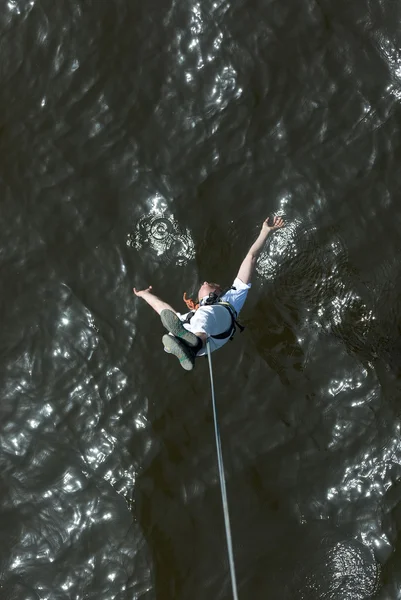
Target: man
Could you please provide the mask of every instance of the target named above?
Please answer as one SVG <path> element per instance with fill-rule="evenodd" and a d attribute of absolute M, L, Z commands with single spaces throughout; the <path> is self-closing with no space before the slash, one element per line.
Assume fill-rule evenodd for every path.
<path fill-rule="evenodd" d="M 198 293 L 198 305 L 184 296 L 184 300 L 193 310 L 189 313 L 182 315 L 152 293 L 152 286 L 144 290 L 133 289 L 135 295 L 142 298 L 160 315 L 162 323 L 169 333 L 162 338 L 165 351 L 176 356 L 185 370 L 192 370 L 195 363 L 195 357 L 206 354 L 206 342 L 209 338 L 210 350 L 213 351 L 221 347 L 233 336 L 237 324 L 237 317 L 245 302 L 258 259 L 270 233 L 284 226 L 284 220 L 277 216 L 273 218 L 273 223 L 270 227 L 267 218 L 263 223 L 259 236 L 250 248 L 241 265 L 232 287 L 225 293 L 219 284 L 204 282 Z"/>

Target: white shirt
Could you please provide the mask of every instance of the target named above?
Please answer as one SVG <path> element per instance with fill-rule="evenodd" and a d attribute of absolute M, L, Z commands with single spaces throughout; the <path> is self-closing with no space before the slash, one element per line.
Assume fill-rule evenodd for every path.
<path fill-rule="evenodd" d="M 213 305 L 207 305 L 199 307 L 191 319 L 190 323 L 184 323 L 185 328 L 193 333 L 202 332 L 210 336 L 224 333 L 231 328 L 232 321 L 230 313 L 226 307 L 215 304 Z M 233 306 L 238 315 L 244 304 L 251 284 L 245 284 L 237 277 L 233 283 L 233 289 L 229 289 L 225 294 L 221 296 L 221 300 L 228 302 Z M 215 351 L 229 341 L 229 337 L 222 339 L 215 339 L 211 337 L 209 339 L 211 351 Z M 189 313 L 182 314 L 177 313 L 181 321 L 185 321 Z M 201 356 L 206 354 L 206 348 L 202 348 L 196 355 Z"/>

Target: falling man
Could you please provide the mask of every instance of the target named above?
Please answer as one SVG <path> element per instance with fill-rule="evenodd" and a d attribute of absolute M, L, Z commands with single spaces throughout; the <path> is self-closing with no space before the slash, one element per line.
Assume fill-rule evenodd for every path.
<path fill-rule="evenodd" d="M 198 303 L 186 298 L 184 293 L 184 301 L 191 310 L 184 314 L 178 313 L 168 304 L 152 293 L 152 285 L 143 290 L 132 289 L 136 296 L 144 299 L 160 316 L 163 325 L 169 333 L 163 336 L 162 340 L 165 351 L 177 357 L 182 367 L 189 371 L 193 369 L 195 364 L 195 358 L 206 354 L 206 343 L 208 339 L 211 352 L 220 348 L 235 334 L 236 326 L 241 327 L 237 321 L 238 315 L 244 304 L 251 285 L 251 280 L 258 260 L 269 234 L 284 226 L 284 220 L 277 215 L 270 226 L 268 218 L 264 221 L 258 237 L 250 248 L 241 265 L 231 288 L 226 291 L 218 284 L 205 281 L 198 290 Z"/>

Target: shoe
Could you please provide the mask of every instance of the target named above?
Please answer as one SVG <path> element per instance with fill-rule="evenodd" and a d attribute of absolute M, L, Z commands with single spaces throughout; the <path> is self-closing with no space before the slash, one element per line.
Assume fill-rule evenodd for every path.
<path fill-rule="evenodd" d="M 172 311 L 168 309 L 161 310 L 160 316 L 163 326 L 171 333 L 176 337 L 181 339 L 183 341 L 189 346 L 193 348 L 199 347 L 199 338 L 194 334 L 190 331 L 186 330 L 178 316 Z"/>
<path fill-rule="evenodd" d="M 195 364 L 195 354 L 193 350 L 186 344 L 179 339 L 170 335 L 165 334 L 162 339 L 165 351 L 174 355 L 178 358 L 180 364 L 185 370 L 189 371 L 193 369 Z"/>

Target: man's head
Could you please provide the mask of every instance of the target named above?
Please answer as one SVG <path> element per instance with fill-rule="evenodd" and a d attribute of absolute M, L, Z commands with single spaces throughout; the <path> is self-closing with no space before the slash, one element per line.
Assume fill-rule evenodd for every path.
<path fill-rule="evenodd" d="M 202 298 L 209 296 L 209 294 L 214 292 L 218 295 L 220 295 L 223 291 L 220 285 L 219 284 L 207 282 L 205 281 L 199 289 L 198 294 L 198 298 L 199 302 Z"/>

